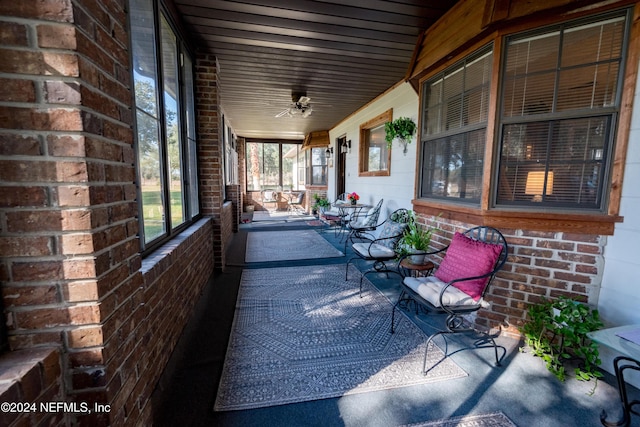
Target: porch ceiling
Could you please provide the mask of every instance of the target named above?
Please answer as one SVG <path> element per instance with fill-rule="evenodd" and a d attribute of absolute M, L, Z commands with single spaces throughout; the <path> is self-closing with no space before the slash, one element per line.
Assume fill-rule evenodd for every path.
<path fill-rule="evenodd" d="M 222 109 L 239 137 L 302 139 L 308 132 L 330 129 L 347 116 L 405 77 L 419 35 L 455 4 L 458 0 L 245 0 L 174 0 L 176 8 L 197 47 L 215 55 L 220 66 L 219 78 Z M 292 92 L 303 93 L 310 97 L 313 111 L 309 117 L 274 117 L 292 104 Z"/>

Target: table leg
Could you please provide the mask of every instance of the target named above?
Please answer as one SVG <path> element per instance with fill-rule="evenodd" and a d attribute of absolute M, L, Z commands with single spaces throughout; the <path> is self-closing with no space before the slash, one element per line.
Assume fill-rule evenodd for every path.
<path fill-rule="evenodd" d="M 623 407 L 623 417 L 618 421 L 607 421 L 607 415 L 605 410 L 602 411 L 600 418 L 602 424 L 607 427 L 630 426 L 631 414 L 640 415 L 640 413 L 633 410 L 633 406 L 640 403 L 640 401 L 635 400 L 631 402 L 628 401 L 626 386 L 626 382 L 624 380 L 624 371 L 630 369 L 640 371 L 640 363 L 633 359 L 622 356 L 617 356 L 613 362 L 615 375 L 616 375 L 617 382 L 620 399 Z"/>

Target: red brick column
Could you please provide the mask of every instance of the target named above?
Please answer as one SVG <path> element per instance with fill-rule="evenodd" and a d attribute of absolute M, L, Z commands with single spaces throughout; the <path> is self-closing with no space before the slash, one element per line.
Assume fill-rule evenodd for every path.
<path fill-rule="evenodd" d="M 232 222 L 231 227 L 232 232 L 238 232 L 241 219 L 242 207 L 242 195 L 239 185 L 227 185 L 226 188 L 227 197 L 232 203 L 233 218 Z"/>
<path fill-rule="evenodd" d="M 196 114 L 198 130 L 198 163 L 200 178 L 199 184 L 202 210 L 202 214 L 213 217 L 214 221 L 214 257 L 216 265 L 220 270 L 224 267 L 225 256 L 222 226 L 222 211 L 224 183 L 224 171 L 222 165 L 223 151 L 219 111 L 219 99 L 217 75 L 217 66 L 215 56 L 199 53 L 196 58 Z"/>
<path fill-rule="evenodd" d="M 54 0 L 45 2 L 9 2 L 4 5 L 0 31 L 3 35 L 0 90 L 0 178 L 2 182 L 0 208 L 2 262 L 0 268 L 11 350 L 48 346 L 58 347 L 61 352 L 66 399 L 82 402 L 114 403 L 123 392 L 121 386 L 136 378 L 130 358 L 139 338 L 122 334 L 120 326 L 139 318 L 137 296 L 141 283 L 135 180 L 127 22 L 123 1 Z M 112 412 L 92 415 L 93 422 L 104 424 L 117 417 L 124 408 L 115 406 Z"/>

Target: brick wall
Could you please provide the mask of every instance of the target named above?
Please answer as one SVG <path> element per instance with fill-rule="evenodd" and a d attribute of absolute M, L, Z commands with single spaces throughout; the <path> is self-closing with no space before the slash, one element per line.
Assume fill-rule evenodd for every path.
<path fill-rule="evenodd" d="M 56 348 L 41 348 L 15 351 L 0 358 L 0 402 L 15 402 L 35 404 L 38 411 L 17 411 L 13 412 L 5 411 L 0 412 L 0 425 L 4 426 L 19 425 L 62 425 L 65 421 L 65 413 L 53 411 L 40 411 L 40 404 L 64 401 L 64 393 L 61 378 L 61 367 L 60 354 Z"/>
<path fill-rule="evenodd" d="M 128 422 L 150 425 L 152 413 L 156 409 L 151 407 L 150 398 L 153 390 L 163 371 L 194 308 L 211 276 L 214 266 L 213 247 L 213 219 L 204 218 L 150 256 L 145 259 L 141 269 L 143 280 L 137 300 L 137 307 L 131 307 L 138 315 L 133 315 L 125 322 L 117 325 L 117 332 L 123 342 L 115 356 L 122 360 L 121 369 L 123 380 L 119 397 L 113 404 L 119 408 L 123 408 L 112 421 L 112 425 L 123 425 Z M 131 350 L 128 354 L 123 349 Z"/>
<path fill-rule="evenodd" d="M 198 131 L 198 163 L 200 178 L 199 185 L 202 214 L 215 218 L 213 232 L 215 237 L 213 247 L 216 263 L 219 268 L 223 268 L 225 264 L 225 259 L 222 223 L 222 206 L 224 202 L 223 192 L 224 188 L 224 171 L 222 166 L 223 150 L 219 110 L 219 97 L 217 75 L 217 64 L 215 56 L 203 53 L 198 53 L 196 59 L 196 115 Z"/>
<path fill-rule="evenodd" d="M 525 320 L 527 307 L 546 298 L 555 298 L 562 295 L 596 306 L 604 261 L 603 254 L 605 240 L 602 236 L 555 232 L 542 232 L 512 229 L 499 229 L 509 243 L 509 257 L 504 267 L 496 276 L 486 297 L 491 304 L 490 310 L 480 310 L 476 319 L 477 325 L 486 328 L 501 328 L 505 334 L 519 335 L 518 328 Z M 417 215 L 418 222 L 423 226 L 435 226 L 439 229 L 432 238 L 432 248 L 439 248 L 448 245 L 455 231 L 462 231 L 477 225 L 421 215 Z"/>
<path fill-rule="evenodd" d="M 234 203 L 229 201 L 224 203 L 221 213 L 221 239 L 223 250 L 225 253 L 232 239 L 234 231 L 234 225 L 237 227 L 234 222 L 235 220 L 235 207 Z M 219 268 L 223 271 L 225 270 L 224 265 Z"/>
<path fill-rule="evenodd" d="M 240 185 L 226 185 L 226 192 L 227 198 L 232 204 L 232 217 L 230 223 L 231 229 L 231 233 L 238 232 L 241 219 L 242 215 L 242 194 L 241 190 Z M 223 220 L 223 225 L 227 222 Z"/>
<path fill-rule="evenodd" d="M 122 378 L 115 354 L 119 348 L 119 335 L 107 325 L 122 322 L 122 310 L 135 306 L 134 295 L 141 282 L 137 232 L 130 82 L 126 17 L 122 2 L 64 1 L 45 2 L 3 2 L 2 34 L 15 34 L 3 42 L 1 72 L 4 76 L 0 89 L 0 121 L 2 200 L 0 219 L 2 225 L 2 288 L 11 350 L 54 345 L 62 350 L 62 383 L 68 400 L 109 403 L 116 398 Z M 104 420 L 111 415 L 95 416 Z"/>
<path fill-rule="evenodd" d="M 13 382 L 0 383 L 2 401 L 48 400 L 110 404 L 109 413 L 53 418 L 46 424 L 149 425 L 152 410 L 148 399 L 204 285 L 209 281 L 215 264 L 212 248 L 221 254 L 220 224 L 219 153 L 215 152 L 218 141 L 214 102 L 202 111 L 212 111 L 211 136 L 203 127 L 202 167 L 203 211 L 218 218 L 201 220 L 143 262 L 139 252 L 128 41 L 125 0 L 51 0 L 43 2 L 1 2 L 0 15 L 0 140 L 0 277 L 11 352 L 0 356 L 1 378 L 13 378 Z M 12 370 L 29 362 L 28 352 L 34 349 L 49 352 L 33 364 L 41 366 L 51 360 L 49 354 L 59 354 L 60 369 L 48 369 L 40 387 L 28 387 L 34 369 Z M 8 420 L 15 425 L 25 425 L 25 420 Z"/>

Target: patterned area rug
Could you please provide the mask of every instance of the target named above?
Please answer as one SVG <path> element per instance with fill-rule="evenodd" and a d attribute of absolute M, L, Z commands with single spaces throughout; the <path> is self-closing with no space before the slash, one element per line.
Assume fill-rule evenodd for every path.
<path fill-rule="evenodd" d="M 344 281 L 345 265 L 286 267 L 245 270 L 242 276 L 233 327 L 214 409 L 218 411 L 265 407 L 427 383 L 467 376 L 465 372 L 448 357 L 425 376 L 421 372 L 426 337 L 422 331 L 403 315 L 396 316 L 398 326 L 395 335 L 389 332 L 392 304 L 366 278 L 362 299 L 358 294 L 359 274 L 354 270 L 349 272 L 353 280 Z M 429 364 L 433 365 L 444 356 L 437 347 L 429 353 Z"/>
<path fill-rule="evenodd" d="M 345 255 L 333 246 L 317 232 L 313 230 L 288 230 L 286 231 L 265 231 L 249 232 L 247 237 L 245 257 L 245 262 L 257 262 L 291 260 L 324 258 L 337 257 Z"/>
<path fill-rule="evenodd" d="M 255 211 L 253 217 L 253 222 L 268 221 L 291 221 L 312 220 L 316 218 L 312 215 L 304 213 L 281 211 Z"/>
<path fill-rule="evenodd" d="M 506 415 L 501 412 L 497 412 L 497 413 L 467 416 L 451 418 L 443 420 L 424 422 L 405 425 L 398 427 L 517 427 Z"/>

